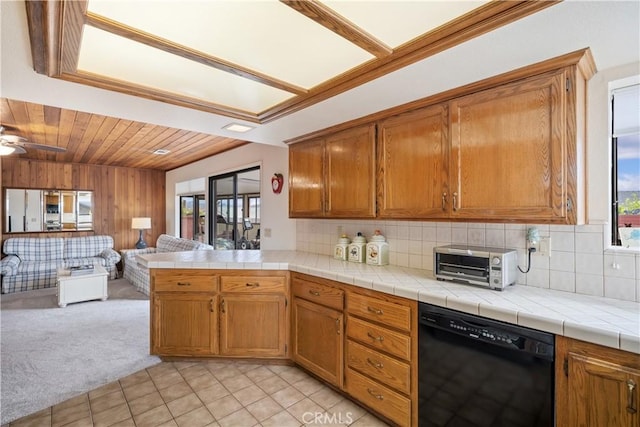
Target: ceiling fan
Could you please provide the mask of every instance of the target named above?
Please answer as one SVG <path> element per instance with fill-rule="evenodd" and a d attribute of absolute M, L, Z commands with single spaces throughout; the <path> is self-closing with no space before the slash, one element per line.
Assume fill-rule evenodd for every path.
<path fill-rule="evenodd" d="M 7 155 L 15 153 L 18 154 L 23 154 L 27 152 L 25 148 L 44 150 L 55 152 L 65 152 L 66 148 L 48 145 L 29 142 L 27 139 L 16 135 L 4 134 L 5 127 L 0 124 L 0 155 Z"/>

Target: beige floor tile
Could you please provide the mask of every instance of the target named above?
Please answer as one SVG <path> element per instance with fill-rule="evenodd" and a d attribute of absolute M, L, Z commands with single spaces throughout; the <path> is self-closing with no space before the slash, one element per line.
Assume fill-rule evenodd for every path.
<path fill-rule="evenodd" d="M 46 410 L 41 411 L 22 418 L 11 423 L 11 427 L 51 427 L 52 418 L 51 411 L 51 407 Z"/>
<path fill-rule="evenodd" d="M 190 386 L 183 380 L 167 387 L 159 390 L 160 394 L 166 403 L 170 402 L 177 399 L 194 392 L 193 391 Z"/>
<path fill-rule="evenodd" d="M 153 378 L 177 372 L 178 371 L 174 364 L 170 362 L 163 362 L 146 369 L 149 375 Z"/>
<path fill-rule="evenodd" d="M 105 385 L 89 392 L 88 395 L 89 399 L 92 400 L 109 393 L 122 390 L 122 388 L 118 380 L 113 382 Z"/>
<path fill-rule="evenodd" d="M 193 366 L 201 366 L 200 362 L 192 360 L 189 360 L 185 361 L 176 361 L 172 362 L 174 368 L 175 368 L 180 371 L 184 371 L 183 370 Z"/>
<path fill-rule="evenodd" d="M 208 368 L 218 381 L 223 382 L 223 380 L 233 378 L 243 374 L 239 370 L 233 366 L 224 366 L 214 365 L 213 369 L 210 365 Z"/>
<path fill-rule="evenodd" d="M 293 370 L 285 371 L 279 374 L 281 378 L 282 378 L 290 384 L 293 384 L 302 380 L 306 379 L 311 378 L 308 374 L 296 368 L 291 369 Z"/>
<path fill-rule="evenodd" d="M 154 384 L 151 380 L 146 381 L 138 383 L 133 385 L 129 387 L 123 388 L 124 393 L 127 400 L 130 401 L 150 393 L 157 391 L 157 390 Z"/>
<path fill-rule="evenodd" d="M 236 367 L 240 372 L 245 373 L 251 370 L 255 369 L 262 365 L 252 363 L 242 362 L 237 362 Z"/>
<path fill-rule="evenodd" d="M 298 427 L 302 424 L 294 417 L 290 413 L 283 411 L 261 422 L 262 427 Z"/>
<path fill-rule="evenodd" d="M 257 385 L 253 384 L 250 386 L 233 393 L 234 397 L 244 406 L 246 406 L 267 396 Z"/>
<path fill-rule="evenodd" d="M 294 383 L 293 386 L 300 391 L 306 396 L 309 396 L 320 390 L 326 386 L 319 381 L 311 377 L 308 377 Z"/>
<path fill-rule="evenodd" d="M 303 423 L 307 422 L 310 417 L 310 414 L 323 413 L 326 411 L 312 400 L 308 398 L 306 398 L 287 408 L 287 412 L 294 416 L 297 420 Z"/>
<path fill-rule="evenodd" d="M 196 393 L 200 399 L 205 405 L 214 401 L 220 398 L 230 394 L 228 390 L 220 383 L 216 383 L 216 384 L 210 387 L 200 390 L 196 391 Z"/>
<path fill-rule="evenodd" d="M 145 382 L 150 380 L 150 376 L 146 370 L 142 370 L 130 375 L 123 378 L 119 380 L 122 388 L 127 388 L 137 384 Z"/>
<path fill-rule="evenodd" d="M 152 380 L 158 389 L 159 390 L 184 381 L 183 377 L 180 374 L 176 369 L 172 367 L 173 371 L 156 375 L 151 375 Z"/>
<path fill-rule="evenodd" d="M 200 407 L 175 418 L 176 423 L 181 427 L 202 427 L 207 426 L 216 421 L 208 410 L 203 406 Z"/>
<path fill-rule="evenodd" d="M 243 408 L 217 421 L 221 427 L 251 427 L 259 424 L 257 420 L 245 409 Z"/>
<path fill-rule="evenodd" d="M 159 392 L 156 391 L 140 397 L 136 399 L 129 401 L 130 410 L 134 416 L 142 413 L 157 407 L 165 404 Z"/>
<path fill-rule="evenodd" d="M 248 377 L 243 374 L 239 374 L 239 375 L 221 380 L 220 382 L 232 393 L 249 386 L 254 384 Z"/>
<path fill-rule="evenodd" d="M 305 396 L 299 391 L 292 386 L 287 387 L 277 392 L 271 394 L 271 397 L 278 403 L 285 408 L 287 408 L 292 405 L 302 400 Z"/>
<path fill-rule="evenodd" d="M 345 399 L 343 396 L 328 387 L 324 386 L 321 389 L 309 396 L 313 400 L 325 409 L 328 409 Z"/>
<path fill-rule="evenodd" d="M 257 420 L 261 422 L 267 419 L 284 410 L 285 409 L 269 396 L 263 398 L 246 406 L 246 408 Z"/>
<path fill-rule="evenodd" d="M 155 427 L 161 424 L 170 421 L 174 421 L 169 410 L 165 405 L 160 406 L 140 414 L 133 417 L 137 427 Z"/>
<path fill-rule="evenodd" d="M 91 416 L 87 416 L 83 418 L 70 423 L 64 424 L 64 427 L 91 427 L 94 425 Z"/>
<path fill-rule="evenodd" d="M 131 418 L 132 416 L 126 403 L 113 407 L 101 412 L 92 414 L 93 418 L 94 426 L 99 427 L 105 427 L 110 426 L 115 423 Z"/>
<path fill-rule="evenodd" d="M 289 384 L 277 375 L 274 375 L 264 380 L 260 381 L 256 384 L 268 394 L 272 394 L 285 388 L 289 387 Z"/>
<path fill-rule="evenodd" d="M 110 426 L 111 427 L 136 427 L 135 423 L 132 418 L 130 418 L 116 423 Z"/>
<path fill-rule="evenodd" d="M 182 368 L 176 366 L 178 370 L 185 380 L 187 380 L 201 376 L 205 374 L 210 374 L 210 372 L 205 365 L 198 363 L 194 364 L 191 364 Z M 174 365 L 175 367 L 175 362 Z"/>
<path fill-rule="evenodd" d="M 344 399 L 338 403 L 327 410 L 329 412 L 335 414 L 343 414 L 343 418 L 348 415 L 354 420 L 357 420 L 368 412 L 360 406 L 347 399 Z"/>
<path fill-rule="evenodd" d="M 118 390 L 105 394 L 90 400 L 90 407 L 92 412 L 95 413 L 101 412 L 107 409 L 126 403 L 122 390 L 118 389 Z"/>
<path fill-rule="evenodd" d="M 389 427 L 389 425 L 381 420 L 375 416 L 371 414 L 367 413 L 355 421 L 350 427 Z"/>
<path fill-rule="evenodd" d="M 244 374 L 254 382 L 257 383 L 261 381 L 274 376 L 275 374 L 274 372 L 263 366 L 261 366 L 246 372 Z"/>
<path fill-rule="evenodd" d="M 75 397 L 62 402 L 53 406 L 52 407 L 52 412 L 55 413 L 63 409 L 76 406 L 88 402 L 88 398 L 86 394 L 82 394 Z"/>
<path fill-rule="evenodd" d="M 243 406 L 231 395 L 229 395 L 224 397 L 206 405 L 207 408 L 215 418 L 217 421 L 232 413 L 240 409 Z"/>
<path fill-rule="evenodd" d="M 61 426 L 65 424 L 84 418 L 91 415 L 88 400 L 84 394 L 85 399 L 84 402 L 74 406 L 69 406 L 61 408 L 57 408 L 52 409 L 52 426 Z"/>
<path fill-rule="evenodd" d="M 195 392 L 202 389 L 207 388 L 219 382 L 211 373 L 207 371 L 201 375 L 188 378 L 185 378 L 186 381 Z"/>
<path fill-rule="evenodd" d="M 203 406 L 203 404 L 194 392 L 191 393 L 166 404 L 172 414 L 174 419 L 186 413 Z"/>

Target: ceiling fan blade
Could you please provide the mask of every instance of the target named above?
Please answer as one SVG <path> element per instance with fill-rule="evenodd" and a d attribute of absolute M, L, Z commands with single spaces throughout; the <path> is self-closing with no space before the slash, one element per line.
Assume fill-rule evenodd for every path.
<path fill-rule="evenodd" d="M 22 144 L 27 142 L 27 139 L 16 135 L 6 135 L 0 134 L 0 140 L 2 140 L 12 144 Z"/>
<path fill-rule="evenodd" d="M 26 150 L 21 146 L 10 142 L 5 142 L 4 140 L 0 139 L 0 146 L 9 147 L 14 149 L 14 150 L 11 154 L 25 154 Z"/>
<path fill-rule="evenodd" d="M 55 152 L 66 152 L 66 148 L 62 147 L 47 145 L 35 143 L 27 142 L 23 142 L 19 144 L 25 147 Z"/>

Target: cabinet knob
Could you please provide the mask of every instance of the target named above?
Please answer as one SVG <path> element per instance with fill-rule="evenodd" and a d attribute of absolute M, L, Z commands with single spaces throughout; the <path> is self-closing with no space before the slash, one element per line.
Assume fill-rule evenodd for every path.
<path fill-rule="evenodd" d="M 378 315 L 382 315 L 383 313 L 383 311 L 379 309 L 370 307 L 371 306 L 367 306 L 367 309 L 368 311 Z"/>
<path fill-rule="evenodd" d="M 259 283 L 255 282 L 249 282 L 251 283 L 246 283 L 245 286 L 248 287 L 259 287 L 260 285 Z"/>
<path fill-rule="evenodd" d="M 442 197 L 442 209 L 443 211 L 446 210 L 446 203 L 447 193 L 445 192 L 443 192 Z"/>
<path fill-rule="evenodd" d="M 456 211 L 458 210 L 458 204 L 457 199 L 458 195 L 457 192 L 454 192 L 453 195 L 453 200 L 452 202 L 453 210 Z"/>
<path fill-rule="evenodd" d="M 335 323 L 336 321 L 336 329 L 337 335 L 340 335 L 341 333 L 341 325 L 340 318 L 336 318 Z"/>
<path fill-rule="evenodd" d="M 213 313 L 214 311 L 214 303 L 213 299 L 210 299 L 210 306 L 209 304 L 210 312 Z"/>
<path fill-rule="evenodd" d="M 191 286 L 191 283 L 189 282 L 177 282 L 177 285 L 180 286 Z"/>
<path fill-rule="evenodd" d="M 384 337 L 382 336 L 375 336 L 369 332 L 367 332 L 367 336 L 376 341 L 382 342 L 383 340 L 384 342 Z"/>
<path fill-rule="evenodd" d="M 225 301 L 223 298 L 221 301 L 221 313 L 226 313 L 225 308 Z"/>
<path fill-rule="evenodd" d="M 369 358 L 367 358 L 367 361 L 368 363 L 376 368 L 381 369 L 383 368 L 383 364 L 377 361 L 375 361 Z"/>
<path fill-rule="evenodd" d="M 317 297 L 321 295 L 320 294 L 318 291 L 313 290 L 309 290 L 309 293 L 312 295 Z"/>
<path fill-rule="evenodd" d="M 374 397 L 379 400 L 383 400 L 384 398 L 384 396 L 378 393 L 374 390 L 369 388 L 367 388 L 368 393 Z"/>

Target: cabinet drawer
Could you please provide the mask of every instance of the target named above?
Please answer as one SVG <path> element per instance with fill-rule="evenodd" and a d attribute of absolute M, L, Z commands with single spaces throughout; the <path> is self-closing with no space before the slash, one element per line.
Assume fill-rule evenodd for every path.
<path fill-rule="evenodd" d="M 250 276 L 221 276 L 221 292 L 246 293 L 264 293 L 285 292 L 285 278 L 277 276 L 270 277 Z"/>
<path fill-rule="evenodd" d="M 411 331 L 411 308 L 400 304 L 394 303 L 371 297 L 354 293 L 348 294 L 347 307 L 349 313 L 368 319 L 385 324 L 385 325 L 407 331 Z"/>
<path fill-rule="evenodd" d="M 218 288 L 218 276 L 213 274 L 207 270 L 153 270 L 153 291 L 180 291 L 178 292 L 193 291 L 217 292 Z"/>
<path fill-rule="evenodd" d="M 346 389 L 348 393 L 377 412 L 401 426 L 407 426 L 411 425 L 411 400 L 394 391 L 371 380 L 347 367 L 346 376 Z"/>
<path fill-rule="evenodd" d="M 341 311 L 343 310 L 344 302 L 344 290 L 339 289 L 312 282 L 294 280 L 292 286 L 292 291 L 294 295 L 300 298 L 335 309 Z"/>
<path fill-rule="evenodd" d="M 347 336 L 357 341 L 379 350 L 383 351 L 406 360 L 410 360 L 411 348 L 411 340 L 409 336 L 403 334 L 359 319 L 349 315 L 347 323 Z"/>
<path fill-rule="evenodd" d="M 410 366 L 406 363 L 397 360 L 350 340 L 347 340 L 347 353 L 346 358 L 348 366 L 379 381 L 384 384 L 406 394 L 410 394 Z"/>

